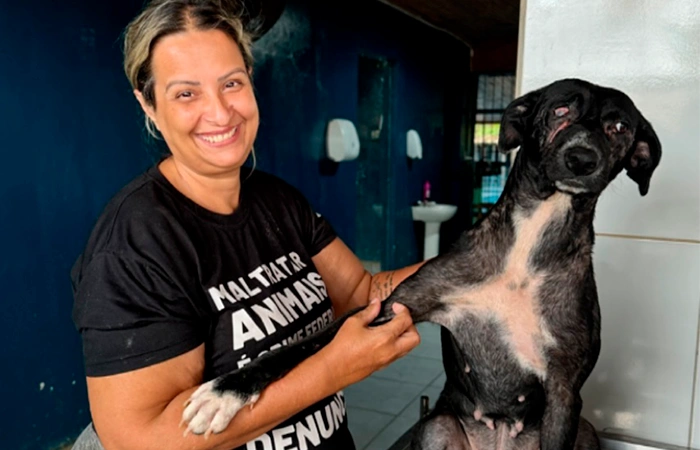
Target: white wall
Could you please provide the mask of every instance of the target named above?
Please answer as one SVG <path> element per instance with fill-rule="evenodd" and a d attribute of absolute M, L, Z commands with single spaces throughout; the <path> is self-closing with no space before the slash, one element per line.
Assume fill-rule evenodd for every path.
<path fill-rule="evenodd" d="M 598 429 L 670 444 L 700 448 L 700 367 L 697 359 L 700 319 L 700 0 L 523 0 L 518 79 L 521 94 L 560 78 L 575 77 L 622 90 L 628 94 L 657 131 L 663 147 L 663 156 L 646 197 L 640 197 L 635 184 L 622 173 L 601 197 L 595 223 L 597 238 L 594 261 L 602 312 L 603 349 L 597 366 L 584 388 L 584 414 Z"/>

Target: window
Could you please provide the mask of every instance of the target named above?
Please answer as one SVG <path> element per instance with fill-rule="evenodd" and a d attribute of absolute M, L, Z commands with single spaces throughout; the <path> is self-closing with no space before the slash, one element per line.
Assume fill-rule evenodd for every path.
<path fill-rule="evenodd" d="M 502 74 L 496 75 L 482 74 L 478 76 L 472 151 L 472 156 L 475 166 L 474 204 L 475 210 L 475 219 L 480 218 L 497 201 L 504 187 L 510 160 L 508 156 L 499 152 L 497 146 L 501 117 L 507 106 L 514 98 L 515 78 L 514 74 Z"/>

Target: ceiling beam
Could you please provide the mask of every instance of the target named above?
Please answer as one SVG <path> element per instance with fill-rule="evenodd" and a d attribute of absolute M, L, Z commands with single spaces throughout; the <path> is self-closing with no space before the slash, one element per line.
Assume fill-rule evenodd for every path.
<path fill-rule="evenodd" d="M 379 0 L 380 2 L 385 4 L 420 22 L 435 29 L 445 33 L 460 41 L 464 42 L 465 44 L 470 45 L 460 33 L 456 33 L 452 30 L 442 27 L 432 21 L 430 21 L 421 14 L 411 9 L 407 9 L 398 5 L 396 1 L 392 0 Z"/>

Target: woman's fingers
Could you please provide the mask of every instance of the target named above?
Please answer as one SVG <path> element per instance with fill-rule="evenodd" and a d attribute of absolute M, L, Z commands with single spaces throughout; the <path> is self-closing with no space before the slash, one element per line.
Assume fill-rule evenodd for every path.
<path fill-rule="evenodd" d="M 369 304 L 361 311 L 354 316 L 357 317 L 364 326 L 368 325 L 378 316 L 381 309 L 381 302 L 376 298 L 371 300 Z"/>
<path fill-rule="evenodd" d="M 377 327 L 377 331 L 383 331 L 389 334 L 391 338 L 387 344 L 389 344 L 392 352 L 392 360 L 396 359 L 404 355 L 417 346 L 420 342 L 420 337 L 414 325 L 408 308 L 399 303 L 393 303 L 392 308 L 395 315 L 390 321 L 383 325 Z"/>
<path fill-rule="evenodd" d="M 395 315 L 391 320 L 382 326 L 387 330 L 392 332 L 396 338 L 402 335 L 407 329 L 413 325 L 413 321 L 407 308 L 403 304 L 397 303 L 392 304 L 392 309 Z"/>
<path fill-rule="evenodd" d="M 394 344 L 395 350 L 399 353 L 399 357 L 403 356 L 418 345 L 420 342 L 420 337 L 414 325 L 408 309 L 403 304 L 395 303 L 391 306 L 396 316 L 388 323 L 393 325 L 396 321 L 394 330 L 396 338 Z"/>
<path fill-rule="evenodd" d="M 380 313 L 382 306 L 380 301 L 374 299 L 368 306 L 350 318 L 341 328 L 334 342 L 334 360 L 337 356 L 346 362 L 337 366 L 345 366 L 345 372 L 339 375 L 349 384 L 356 382 L 383 368 L 409 352 L 419 344 L 420 338 L 414 325 L 408 309 L 402 304 L 393 304 L 392 308 L 395 315 L 388 323 L 374 327 L 368 326 Z M 353 364 L 346 364 L 351 360 Z"/>
<path fill-rule="evenodd" d="M 395 342 L 395 347 L 400 354 L 399 358 L 405 355 L 420 344 L 420 336 L 415 326 L 411 325 L 406 331 L 397 338 Z"/>

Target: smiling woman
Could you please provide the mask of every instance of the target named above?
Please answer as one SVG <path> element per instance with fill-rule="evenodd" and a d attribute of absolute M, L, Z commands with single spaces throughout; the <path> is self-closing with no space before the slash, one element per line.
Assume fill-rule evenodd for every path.
<path fill-rule="evenodd" d="M 252 409 L 247 408 L 227 426 L 215 404 L 206 405 L 187 424 L 187 432 L 209 436 L 184 436 L 180 425 L 186 399 L 201 385 L 270 351 L 315 333 L 339 314 L 388 296 L 396 284 L 415 271 L 418 265 L 372 276 L 298 190 L 278 178 L 242 166 L 251 153 L 259 125 L 259 113 L 252 83 L 251 39 L 234 11 L 240 8 L 222 0 L 154 0 L 128 27 L 125 34 L 125 70 L 151 131 L 161 135 L 171 154 L 122 189 L 105 208 L 72 272 L 75 299 L 73 317 L 82 337 L 91 414 L 95 426 L 88 427 L 73 449 L 229 449 L 241 447 L 271 450 L 290 448 L 353 450 L 341 390 L 381 369 L 416 346 L 420 341 L 407 310 L 397 305 L 395 318 L 383 326 L 368 327 L 380 310 L 375 302 L 347 322 L 330 344 L 264 390 Z"/>
<path fill-rule="evenodd" d="M 222 196 L 223 203 L 208 195 L 207 188 L 203 184 L 211 175 L 229 179 L 219 185 L 237 188 L 230 180 L 238 178 L 238 170 L 248 158 L 258 130 L 259 116 L 249 71 L 237 44 L 221 30 L 188 30 L 161 38 L 152 50 L 153 102 L 149 103 L 139 89 L 135 94 L 147 116 L 162 135 L 174 157 L 161 163 L 161 170 L 167 179 L 188 197 L 205 207 L 224 214 L 231 213 L 238 205 L 233 195 Z M 236 189 L 230 189 L 228 194 L 233 194 Z"/>

